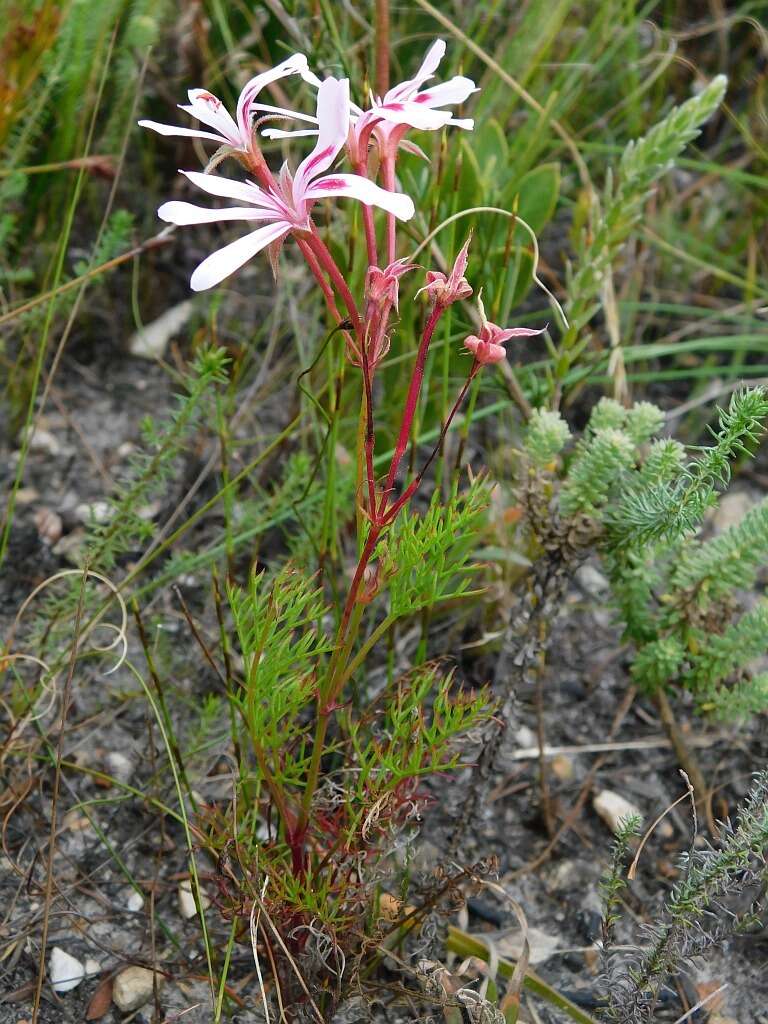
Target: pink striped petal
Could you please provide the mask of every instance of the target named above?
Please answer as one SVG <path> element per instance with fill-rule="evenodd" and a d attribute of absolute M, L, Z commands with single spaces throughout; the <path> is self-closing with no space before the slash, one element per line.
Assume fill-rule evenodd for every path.
<path fill-rule="evenodd" d="M 409 220 L 415 213 L 413 201 L 405 194 L 384 190 L 368 179 L 355 174 L 338 174 L 319 178 L 312 183 L 305 196 L 308 201 L 317 200 L 331 196 L 338 196 L 354 198 L 368 206 L 377 206 L 403 220 Z"/>
<path fill-rule="evenodd" d="M 223 136 L 203 131 L 175 126 L 162 124 L 151 120 L 139 120 L 138 125 L 154 131 L 164 136 L 174 136 L 195 137 L 213 140 L 221 144 L 229 144 L 229 140 Z"/>
<path fill-rule="evenodd" d="M 276 215 L 269 211 L 249 207 L 215 208 L 215 209 L 199 207 L 193 204 L 177 201 L 163 203 L 158 210 L 158 216 L 166 222 L 181 226 L 222 221 L 249 220 L 265 220 L 274 219 Z"/>
<path fill-rule="evenodd" d="M 179 105 L 180 108 L 201 122 L 213 128 L 227 139 L 232 146 L 241 147 L 243 143 L 236 123 L 223 104 L 216 96 L 204 89 L 193 89 L 188 91 L 190 101 L 189 105 Z"/>
<path fill-rule="evenodd" d="M 292 227 L 288 222 L 280 221 L 260 228 L 238 239 L 207 257 L 193 272 L 190 283 L 193 291 L 201 291 L 213 287 L 229 276 L 259 252 L 288 233 Z"/>
<path fill-rule="evenodd" d="M 296 53 L 275 67 L 250 79 L 243 88 L 238 99 L 236 115 L 239 134 L 244 141 L 250 141 L 251 125 L 251 112 L 254 99 L 266 86 L 273 82 L 293 74 L 309 74 L 307 58 L 304 54 Z"/>
<path fill-rule="evenodd" d="M 537 336 L 545 332 L 547 328 L 539 329 L 517 328 L 503 329 L 496 333 L 494 332 L 493 342 L 498 344 L 503 343 L 513 338 L 524 337 L 530 337 Z"/>
<path fill-rule="evenodd" d="M 267 104 L 257 103 L 251 104 L 251 110 L 260 114 L 264 113 L 269 114 L 283 115 L 298 120 L 304 121 L 312 124 L 317 125 L 317 117 L 299 112 L 289 110 L 289 109 Z"/>
<path fill-rule="evenodd" d="M 310 182 L 330 167 L 347 140 L 350 114 L 349 101 L 349 81 L 345 79 L 340 80 L 329 78 L 322 82 L 318 90 L 317 103 L 317 115 L 319 130 L 317 143 L 313 151 L 299 166 L 295 175 L 294 198 L 297 204 L 301 202 Z"/>
<path fill-rule="evenodd" d="M 456 76 L 448 81 L 427 88 L 413 97 L 414 102 L 429 107 L 440 107 L 450 104 L 459 104 L 464 102 L 470 95 L 479 90 L 472 79 L 461 76 Z"/>
<path fill-rule="evenodd" d="M 441 128 L 451 120 L 451 115 L 449 111 L 434 110 L 411 101 L 396 103 L 390 103 L 376 108 L 372 113 L 390 123 L 406 125 L 419 130 L 436 130 Z"/>

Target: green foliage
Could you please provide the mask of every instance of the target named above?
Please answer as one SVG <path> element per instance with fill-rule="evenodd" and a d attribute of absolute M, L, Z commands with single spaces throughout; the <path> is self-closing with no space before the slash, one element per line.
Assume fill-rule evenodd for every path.
<path fill-rule="evenodd" d="M 716 485 L 726 486 L 729 482 L 731 461 L 740 454 L 750 454 L 763 430 L 763 421 L 768 413 L 768 394 L 761 386 L 733 393 L 728 410 L 719 410 L 719 430 L 713 431 L 714 445 L 699 449 L 700 457 L 690 463 L 671 480 L 643 481 L 642 486 L 627 489 L 608 519 L 607 524 L 612 543 L 640 545 L 659 540 L 671 541 L 696 529 L 716 499 Z"/>
<path fill-rule="evenodd" d="M 544 469 L 548 467 L 567 444 L 571 436 L 569 427 L 559 412 L 543 409 L 534 409 L 526 428 L 524 443 L 526 455 L 537 468 Z"/>
<path fill-rule="evenodd" d="M 716 602 L 737 588 L 752 586 L 757 570 L 768 561 L 768 498 L 746 512 L 742 520 L 718 536 L 704 543 L 692 541 L 685 545 L 671 575 L 671 584 L 676 591 L 696 591 L 701 602 Z"/>
<path fill-rule="evenodd" d="M 377 723 L 367 745 L 362 745 L 359 734 L 353 737 L 359 774 L 357 781 L 357 791 L 361 798 L 374 784 L 376 792 L 389 791 L 403 783 L 410 783 L 421 776 L 451 769 L 458 765 L 459 755 L 454 746 L 454 740 L 488 715 L 488 694 L 484 692 L 467 695 L 457 691 L 451 675 L 441 676 L 435 666 L 427 665 L 415 670 L 397 682 L 393 693 L 388 696 L 381 722 Z"/>
<path fill-rule="evenodd" d="M 718 489 L 728 486 L 733 458 L 753 453 L 768 415 L 768 397 L 761 387 L 734 393 L 727 411 L 720 410 L 712 445 L 695 449 L 696 459 L 687 459 L 679 441 L 652 438 L 664 421 L 660 410 L 646 402 L 629 409 L 606 397 L 597 403 L 571 458 L 557 474 L 556 504 L 565 520 L 581 515 L 591 519 L 625 637 L 636 649 L 631 673 L 638 684 L 651 692 L 677 685 L 691 692 L 701 709 L 728 718 L 768 707 L 765 677 L 753 675 L 753 664 L 768 651 L 768 604 L 742 612 L 739 595 L 753 585 L 759 568 L 768 562 L 768 500 L 761 502 L 737 524 L 718 536 L 706 540 L 697 535 L 707 510 L 717 501 Z M 525 439 L 525 451 L 533 476 L 533 485 L 548 495 L 553 484 L 545 468 L 565 433 L 551 413 L 535 412 Z M 545 535 L 551 524 L 541 523 L 539 528 Z M 528 503 L 532 515 L 537 505 Z M 541 507 L 549 509 L 549 497 Z"/>
<path fill-rule="evenodd" d="M 674 163 L 689 142 L 696 138 L 702 127 L 718 108 L 725 94 L 727 79 L 720 74 L 694 97 L 672 110 L 642 138 L 628 143 L 620 159 L 615 182 L 609 177 L 602 206 L 596 205 L 589 232 L 583 234 L 578 261 L 578 270 L 569 278 L 568 291 L 570 301 L 569 316 L 572 332 L 577 333 L 593 315 L 603 282 L 620 250 L 638 223 L 651 187 Z"/>
<path fill-rule="evenodd" d="M 566 515 L 572 515 L 578 512 L 596 512 L 598 508 L 604 505 L 609 495 L 632 468 L 635 460 L 635 448 L 629 436 L 621 430 L 614 427 L 600 427 L 590 431 L 590 435 L 580 443 L 575 456 L 569 467 L 568 475 L 561 492 L 561 507 Z"/>
<path fill-rule="evenodd" d="M 605 1012 L 607 1019 L 622 1024 L 655 1019 L 654 1012 L 660 991 L 668 977 L 677 975 L 693 961 L 739 928 L 742 920 L 728 907 L 728 898 L 761 887 L 764 851 L 768 840 L 768 772 L 756 776 L 747 799 L 739 811 L 736 824 L 720 823 L 718 845 L 693 846 L 690 853 L 681 857 L 682 877 L 675 885 L 644 947 L 630 956 L 614 954 L 605 979 L 607 1006 Z M 741 918 L 747 924 L 752 916 L 742 911 Z"/>
<path fill-rule="evenodd" d="M 621 917 L 622 893 L 626 888 L 627 884 L 623 876 L 623 868 L 630 849 L 631 842 L 640 832 L 642 820 L 639 816 L 632 815 L 619 822 L 612 848 L 611 862 L 600 883 L 600 892 L 604 903 L 603 922 L 603 942 L 602 953 L 606 954 L 612 941 L 614 929 Z"/>
<path fill-rule="evenodd" d="M 167 493 L 170 482 L 179 469 L 179 462 L 190 439 L 203 420 L 216 387 L 225 383 L 228 358 L 223 348 L 206 348 L 199 352 L 184 383 L 185 393 L 176 396 L 176 407 L 162 424 L 157 424 L 148 416 L 142 424 L 143 448 L 131 455 L 125 477 L 110 500 L 110 512 L 89 524 L 85 555 L 90 567 L 109 572 L 120 555 L 133 550 L 152 537 L 155 528 L 145 511 L 153 501 Z"/>
<path fill-rule="evenodd" d="M 424 515 L 408 511 L 400 516 L 386 543 L 386 551 L 382 559 L 382 576 L 388 580 L 390 615 L 395 619 L 446 601 L 468 595 L 474 567 L 470 564 L 476 536 L 487 502 L 484 481 L 478 478 L 464 495 L 456 492 L 445 505 L 437 492 Z"/>
<path fill-rule="evenodd" d="M 306 719 L 302 717 L 313 698 L 321 655 L 329 653 L 332 647 L 318 626 L 327 610 L 317 581 L 307 577 L 294 567 L 286 566 L 269 582 L 263 573 L 251 572 L 247 590 L 229 584 L 227 594 L 244 667 L 244 685 L 230 697 L 242 717 L 257 749 L 269 759 L 281 759 L 280 772 L 287 783 L 300 784 L 305 766 L 303 760 L 283 756 L 306 730 Z"/>

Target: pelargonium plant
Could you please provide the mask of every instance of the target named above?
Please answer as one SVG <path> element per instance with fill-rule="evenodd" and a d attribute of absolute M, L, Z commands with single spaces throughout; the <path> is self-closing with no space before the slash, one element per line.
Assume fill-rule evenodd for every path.
<path fill-rule="evenodd" d="M 230 590 L 229 599 L 245 667 L 245 680 L 232 698 L 246 725 L 259 781 L 255 804 L 266 794 L 269 839 L 259 845 L 258 881 L 251 867 L 239 864 L 245 903 L 227 896 L 232 913 L 268 912 L 262 878 L 269 878 L 269 921 L 279 930 L 279 938 L 309 973 L 308 950 L 321 930 L 336 952 L 321 959 L 338 981 L 354 935 L 370 917 L 370 892 L 365 895 L 364 877 L 372 878 L 373 836 L 383 837 L 394 822 L 407 820 L 418 801 L 417 781 L 424 773 L 453 767 L 457 758 L 449 740 L 484 714 L 483 699 L 452 696 L 433 668 L 396 683 L 381 707 L 353 717 L 344 693 L 378 640 L 399 616 L 465 592 L 467 546 L 462 547 L 462 530 L 470 530 L 478 505 L 456 496 L 445 510 L 435 500 L 419 525 L 407 510 L 474 380 L 484 367 L 504 359 L 506 341 L 541 334 L 540 330 L 501 327 L 488 321 L 481 305 L 478 332 L 466 338 L 466 376 L 429 458 L 406 479 L 400 479 L 419 403 L 429 347 L 446 309 L 474 294 L 467 277 L 469 240 L 462 246 L 448 272 L 429 269 L 421 290 L 429 306 L 415 351 L 392 458 L 382 478 L 375 474 L 376 423 L 373 380 L 388 349 L 398 307 L 401 278 L 420 269 L 398 253 L 397 225 L 414 217 L 414 202 L 397 187 L 397 166 L 402 153 L 421 153 L 409 134 L 451 127 L 472 131 L 473 121 L 455 117 L 455 109 L 477 89 L 465 76 L 431 85 L 446 45 L 436 40 L 414 77 L 371 99 L 367 110 L 351 102 L 349 80 L 314 76 L 301 53 L 245 84 L 232 117 L 219 99 L 205 90 L 193 89 L 183 110 L 206 126 L 205 130 L 143 121 L 139 123 L 164 135 L 191 136 L 220 143 L 205 172 L 181 172 L 200 191 L 235 203 L 219 208 L 172 200 L 159 208 L 160 218 L 177 226 L 244 220 L 249 230 L 207 257 L 192 273 L 193 290 L 211 289 L 263 251 L 276 269 L 283 244 L 293 242 L 316 280 L 335 324 L 345 334 L 347 358 L 360 372 L 361 426 L 358 449 L 359 553 L 333 638 L 322 635 L 325 613 L 320 586 L 284 570 L 265 596 L 261 577 L 253 576 L 249 591 Z M 361 204 L 367 255 L 364 294 L 356 296 L 313 221 L 314 205 L 325 199 L 350 199 Z M 316 89 L 316 111 L 310 115 L 261 102 L 265 86 L 293 75 Z M 260 132 L 269 137 L 316 140 L 310 155 L 273 173 L 260 146 Z M 248 174 L 245 180 L 221 176 L 213 171 L 228 156 Z M 299 128 L 263 128 L 276 117 L 296 119 Z M 281 958 L 274 934 L 262 925 L 262 941 Z M 328 785 L 329 766 L 339 765 L 333 800 Z M 297 987 L 285 973 L 278 982 L 285 992 Z M 390 603 L 380 622 L 383 599 Z"/>

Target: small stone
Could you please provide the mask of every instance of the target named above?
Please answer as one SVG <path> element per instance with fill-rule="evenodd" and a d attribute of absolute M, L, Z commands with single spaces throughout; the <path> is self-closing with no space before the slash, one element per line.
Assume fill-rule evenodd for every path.
<path fill-rule="evenodd" d="M 574 775 L 574 763 L 572 758 L 567 755 L 562 754 L 554 757 L 551 762 L 551 768 L 554 775 L 562 782 L 568 782 L 572 780 Z"/>
<path fill-rule="evenodd" d="M 74 513 L 78 520 L 86 525 L 93 523 L 101 525 L 108 522 L 112 518 L 114 510 L 110 503 L 102 500 L 89 503 L 82 503 L 76 506 Z"/>
<path fill-rule="evenodd" d="M 744 517 L 756 504 L 755 498 L 749 493 L 745 491 L 733 491 L 723 495 L 720 499 L 716 508 L 712 515 L 712 521 L 716 532 L 720 533 L 741 522 Z"/>
<path fill-rule="evenodd" d="M 85 976 L 85 969 L 83 964 L 76 958 L 58 947 L 52 947 L 49 963 L 49 975 L 52 986 L 56 993 L 62 994 L 72 990 L 80 984 Z"/>
<path fill-rule="evenodd" d="M 514 739 L 516 747 L 521 748 L 528 748 L 537 746 L 537 738 L 535 733 L 528 727 L 523 725 L 515 732 Z"/>
<path fill-rule="evenodd" d="M 63 528 L 62 518 L 55 512 L 51 509 L 43 507 L 37 510 L 34 515 L 33 520 L 41 540 L 46 544 L 50 546 L 55 545 L 62 536 Z"/>
<path fill-rule="evenodd" d="M 197 913 L 197 907 L 193 893 L 191 880 L 185 880 L 180 883 L 178 891 L 178 897 L 179 909 L 181 916 L 185 919 L 192 919 Z M 202 910 L 207 909 L 210 905 L 210 901 L 202 892 L 200 895 L 200 902 Z"/>
<path fill-rule="evenodd" d="M 146 968 L 135 966 L 131 966 L 122 971 L 113 980 L 112 999 L 116 1007 L 123 1012 L 129 1012 L 139 1009 L 153 996 L 155 976 L 159 986 L 162 976 Z"/>
<path fill-rule="evenodd" d="M 74 808 L 66 812 L 62 820 L 62 826 L 63 830 L 68 830 L 74 832 L 78 832 L 86 830 L 90 828 L 91 824 L 88 818 L 79 811 L 79 809 Z"/>
<path fill-rule="evenodd" d="M 533 965 L 545 962 L 554 954 L 560 943 L 559 936 L 547 933 L 539 929 L 530 927 L 525 934 L 528 941 L 529 951 L 529 962 Z M 519 960 L 523 950 L 523 934 L 517 929 L 512 929 L 499 935 L 495 938 L 494 943 L 499 953 L 503 956 Z"/>
<path fill-rule="evenodd" d="M 128 343 L 128 350 L 132 356 L 152 360 L 162 357 L 171 338 L 180 331 L 189 318 L 194 308 L 194 303 L 190 300 L 186 300 L 172 307 L 155 320 L 134 333 Z"/>
<path fill-rule="evenodd" d="M 134 913 L 140 912 L 144 905 L 144 899 L 141 893 L 140 893 L 135 890 L 131 890 L 126 902 L 126 908 L 129 912 Z"/>
<path fill-rule="evenodd" d="M 598 815 L 614 833 L 618 832 L 621 822 L 629 816 L 637 816 L 642 819 L 643 815 L 637 807 L 621 795 L 609 790 L 604 790 L 595 796 L 593 800 L 593 808 Z"/>
<path fill-rule="evenodd" d="M 581 566 L 576 570 L 575 577 L 577 583 L 582 590 L 590 596 L 595 597 L 599 597 L 605 594 L 609 588 L 608 580 L 591 564 L 588 563 Z"/>
<path fill-rule="evenodd" d="M 105 759 L 108 772 L 117 782 L 126 783 L 131 779 L 135 769 L 133 761 L 123 753 L 119 751 L 112 751 L 107 754 Z"/>
<path fill-rule="evenodd" d="M 28 506 L 41 498 L 39 492 L 33 487 L 22 487 L 16 493 L 16 504 L 20 506 Z"/>
<path fill-rule="evenodd" d="M 85 548 L 85 535 L 83 529 L 79 528 L 69 533 L 64 535 L 55 545 L 52 550 L 55 555 L 63 559 L 74 566 L 79 567 Z"/>
<path fill-rule="evenodd" d="M 86 977 L 92 977 L 101 973 L 102 971 L 102 967 L 100 963 L 94 959 L 89 957 L 85 962 L 85 973 Z"/>
<path fill-rule="evenodd" d="M 61 445 L 59 441 L 52 432 L 39 426 L 32 429 L 31 433 L 22 432 L 22 444 L 25 439 L 28 439 L 28 443 L 29 451 L 37 453 L 55 456 L 61 453 Z"/>

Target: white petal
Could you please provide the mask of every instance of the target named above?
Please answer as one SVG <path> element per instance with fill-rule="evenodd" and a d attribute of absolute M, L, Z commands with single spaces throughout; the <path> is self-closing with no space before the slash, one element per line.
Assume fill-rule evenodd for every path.
<path fill-rule="evenodd" d="M 420 87 L 423 83 L 433 76 L 446 51 L 446 43 L 438 38 L 432 45 L 427 52 L 421 66 L 413 79 L 404 82 L 390 90 L 384 97 L 384 103 L 400 100 L 411 97 Z"/>
<path fill-rule="evenodd" d="M 216 141 L 220 144 L 229 144 L 229 140 L 219 135 L 207 132 L 175 126 L 167 125 L 149 120 L 141 120 L 137 123 L 143 127 L 148 128 L 164 136 L 176 136 L 195 137 L 209 139 Z"/>
<path fill-rule="evenodd" d="M 346 142 L 349 128 L 349 80 L 329 78 L 322 82 L 318 90 L 317 105 L 317 114 L 319 130 L 317 143 L 313 151 L 298 167 L 295 178 L 294 198 L 298 204 L 303 197 L 309 182 L 329 168 Z"/>
<path fill-rule="evenodd" d="M 184 110 L 192 116 L 220 133 L 234 146 L 242 146 L 242 141 L 235 122 L 225 107 L 222 101 L 205 89 L 194 89 L 187 92 L 190 100 L 189 105 L 180 105 L 180 109 Z"/>
<path fill-rule="evenodd" d="M 270 196 L 256 185 L 248 182 L 238 182 L 218 175 L 199 172 L 183 170 L 179 172 L 183 174 L 195 185 L 207 193 L 215 196 L 243 201 L 266 209 L 279 210 L 274 201 Z"/>
<path fill-rule="evenodd" d="M 415 211 L 413 202 L 410 197 L 404 194 L 385 190 L 362 176 L 351 174 L 334 174 L 314 180 L 306 195 L 307 200 L 318 200 L 329 196 L 352 197 L 369 206 L 377 206 L 393 214 L 401 220 L 407 220 L 414 216 Z"/>
<path fill-rule="evenodd" d="M 193 272 L 190 283 L 193 290 L 200 291 L 215 286 L 238 269 L 251 258 L 270 244 L 287 234 L 292 225 L 282 221 L 267 225 L 238 239 L 207 257 Z"/>
<path fill-rule="evenodd" d="M 189 203 L 177 201 L 163 203 L 158 210 L 158 216 L 166 222 L 181 226 L 221 221 L 274 219 L 276 215 L 269 211 L 248 207 L 218 208 L 214 209 L 199 207 Z"/>
<path fill-rule="evenodd" d="M 318 121 L 317 117 L 290 110 L 289 109 L 267 104 L 253 103 L 250 110 L 260 113 L 272 113 L 285 116 L 317 125 Z"/>
<path fill-rule="evenodd" d="M 468 97 L 479 89 L 471 79 L 459 75 L 447 81 L 425 89 L 417 94 L 414 101 L 429 107 L 440 107 L 450 104 L 459 104 L 464 102 Z"/>
<path fill-rule="evenodd" d="M 322 80 L 310 70 L 308 69 L 301 73 L 301 78 L 306 82 L 314 87 L 319 88 Z"/>
<path fill-rule="evenodd" d="M 271 139 L 282 139 L 296 137 L 302 137 L 317 136 L 319 130 L 313 129 L 291 131 L 271 128 L 267 128 L 261 131 L 262 136 Z"/>
<path fill-rule="evenodd" d="M 243 88 L 238 99 L 237 110 L 237 123 L 242 139 L 248 139 L 251 131 L 251 119 L 250 115 L 254 99 L 268 84 L 293 74 L 299 73 L 303 75 L 309 73 L 307 59 L 304 54 L 296 53 L 275 67 L 250 79 Z"/>
<path fill-rule="evenodd" d="M 452 118 L 449 111 L 434 110 L 416 103 L 409 101 L 376 108 L 375 114 L 390 123 L 406 125 L 419 130 L 436 130 L 441 128 Z"/>
<path fill-rule="evenodd" d="M 446 123 L 449 125 L 472 131 L 474 128 L 474 119 L 456 119 L 452 118 Z"/>

